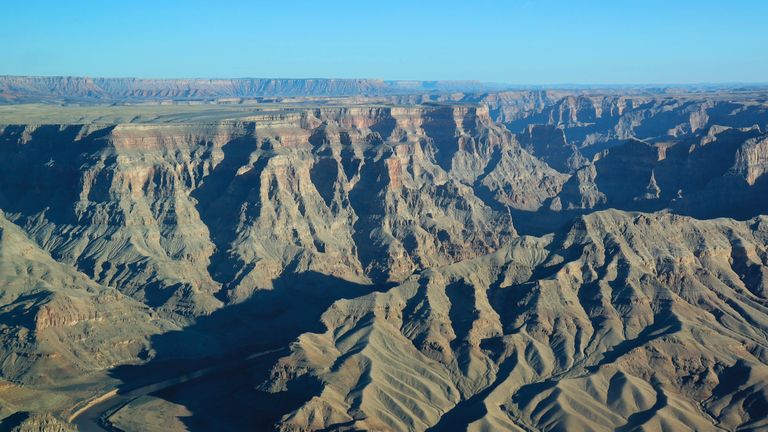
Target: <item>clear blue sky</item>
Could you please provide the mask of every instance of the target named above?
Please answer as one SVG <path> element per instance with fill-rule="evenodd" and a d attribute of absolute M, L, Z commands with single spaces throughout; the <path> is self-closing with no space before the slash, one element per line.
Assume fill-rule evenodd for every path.
<path fill-rule="evenodd" d="M 338 0 L 206 1 L 188 0 L 76 1 L 3 0 L 0 6 L 0 74 L 165 77 L 316 77 L 406 79 L 465 79 L 524 84 L 583 83 L 651 83 L 768 82 L 768 0 L 482 0 L 464 1 Z"/>

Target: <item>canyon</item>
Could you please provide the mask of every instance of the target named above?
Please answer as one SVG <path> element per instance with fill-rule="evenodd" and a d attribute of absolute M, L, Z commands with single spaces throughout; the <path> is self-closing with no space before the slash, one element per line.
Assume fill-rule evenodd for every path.
<path fill-rule="evenodd" d="M 416 82 L 369 80 L 154 80 L 65 77 L 0 77 L 0 426 L 8 430 L 450 430 L 622 430 L 765 430 L 768 418 L 768 89 L 760 87 L 680 88 L 521 89 L 471 82 Z"/>

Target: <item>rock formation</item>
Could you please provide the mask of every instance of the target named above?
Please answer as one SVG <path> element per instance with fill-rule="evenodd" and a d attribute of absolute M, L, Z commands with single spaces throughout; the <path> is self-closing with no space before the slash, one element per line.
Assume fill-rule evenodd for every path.
<path fill-rule="evenodd" d="M 322 316 L 325 332 L 303 334 L 292 348 L 292 354 L 280 360 L 263 388 L 276 392 L 289 388 L 290 382 L 310 373 L 321 385 L 321 391 L 301 407 L 283 417 L 283 429 L 330 429 L 444 430 L 467 424 L 470 430 L 589 430 L 640 429 L 709 430 L 765 427 L 768 398 L 766 356 L 766 301 L 768 220 L 763 217 L 746 222 L 719 221 L 705 222 L 672 215 L 651 215 L 606 211 L 579 218 L 566 230 L 540 238 L 519 238 L 494 254 L 423 272 L 388 292 L 337 302 Z"/>
<path fill-rule="evenodd" d="M 762 89 L 731 91 L 644 89 L 490 91 L 473 83 L 399 83 L 364 80 L 145 80 L 1 77 L 3 101 L 118 102 L 112 106 L 4 105 L 0 114 L 0 429 L 69 430 L 62 418 L 80 422 L 101 417 L 116 429 L 443 430 L 760 430 L 768 427 L 768 201 L 768 115 Z M 290 103 L 188 105 L 189 99 L 253 98 L 294 97 Z M 160 102 L 168 98 L 184 104 L 135 106 L 123 102 Z M 107 407 L 117 388 L 122 399 Z"/>

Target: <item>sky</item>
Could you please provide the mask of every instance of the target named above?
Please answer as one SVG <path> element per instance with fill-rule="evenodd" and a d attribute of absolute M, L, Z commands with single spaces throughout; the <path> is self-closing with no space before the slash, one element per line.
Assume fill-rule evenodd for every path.
<path fill-rule="evenodd" d="M 768 82 L 768 33 L 764 24 L 768 13 L 767 0 L 489 0 L 455 1 L 410 0 L 350 1 L 333 0 L 213 1 L 185 0 L 80 1 L 2 0 L 0 7 L 0 75 L 67 75 L 104 77 L 185 78 L 225 78 L 248 77 L 279 78 L 365 78 L 431 80 L 474 80 L 525 85 L 540 84 L 643 84 Z"/>

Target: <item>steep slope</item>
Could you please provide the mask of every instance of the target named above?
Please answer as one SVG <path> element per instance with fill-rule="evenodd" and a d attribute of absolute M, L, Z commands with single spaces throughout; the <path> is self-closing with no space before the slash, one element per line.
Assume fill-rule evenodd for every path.
<path fill-rule="evenodd" d="M 151 129 L 132 128 L 130 134 L 118 126 L 44 126 L 5 126 L 0 150 L 3 168 L 0 174 L 0 202 L 8 218 L 22 227 L 35 242 L 59 261 L 73 265 L 99 283 L 115 287 L 150 306 L 181 317 L 210 312 L 221 303 L 212 296 L 218 287 L 205 270 L 213 248 L 208 233 L 188 195 L 189 189 L 206 171 L 211 162 L 205 155 L 207 144 L 222 139 L 214 127 L 200 135 L 186 134 L 159 136 Z"/>
<path fill-rule="evenodd" d="M 752 89 L 727 90 L 662 88 L 658 89 L 594 90 L 559 91 L 555 90 L 525 91 L 493 93 L 482 96 L 468 95 L 464 98 L 488 105 L 493 119 L 504 124 L 514 133 L 524 133 L 532 125 L 544 125 L 562 129 L 568 143 L 574 145 L 589 159 L 598 152 L 632 138 L 655 143 L 675 141 L 704 134 L 712 126 L 719 125 L 735 128 L 748 128 L 756 125 L 764 130 L 768 124 L 768 108 L 765 101 L 765 88 L 756 87 Z"/>
<path fill-rule="evenodd" d="M 530 124 L 527 129 L 517 135 L 517 137 L 523 147 L 536 157 L 544 161 L 552 167 L 557 170 L 564 173 L 570 173 L 580 168 L 588 163 L 587 159 L 581 154 L 577 146 L 567 142 L 564 129 L 549 125 L 544 125 Z"/>
<path fill-rule="evenodd" d="M 767 193 L 765 171 L 767 165 L 763 155 L 767 136 L 757 127 L 737 129 L 713 125 L 703 137 L 674 143 L 654 144 L 633 139 L 604 151 L 590 164 L 576 172 L 569 180 L 556 200 L 556 206 L 566 210 L 604 208 L 617 208 L 641 210 L 654 210 L 669 208 L 677 212 L 703 217 L 727 216 L 745 219 L 761 213 L 765 209 L 760 199 Z"/>
<path fill-rule="evenodd" d="M 11 432 L 75 432 L 77 429 L 58 418 L 49 414 L 40 414 L 20 413 L 11 419 L 5 419 L 1 426 L 6 427 L 6 422 L 8 422 L 8 430 Z"/>
<path fill-rule="evenodd" d="M 310 374 L 323 385 L 320 393 L 283 419 L 281 428 L 288 430 L 307 428 L 422 430 L 434 425 L 440 431 L 470 425 L 470 429 L 555 430 L 657 430 L 709 430 L 765 427 L 768 321 L 768 250 L 768 222 L 763 217 L 742 223 L 726 220 L 700 221 L 666 214 L 647 215 L 607 211 L 583 217 L 561 234 L 517 240 L 496 254 L 424 272 L 388 292 L 335 303 L 323 316 L 326 332 L 301 335 L 293 347 L 293 353 L 274 366 L 272 378 L 262 387 L 279 392 L 298 377 Z"/>
<path fill-rule="evenodd" d="M 158 319 L 150 309 L 114 289 L 97 284 L 75 269 L 55 261 L 28 238 L 20 228 L 11 223 L 0 213 L 0 287 L 0 340 L 0 372 L 3 378 L 37 385 L 50 384 L 85 373 L 105 369 L 121 363 L 140 361 L 149 355 L 149 336 L 173 329 L 168 322 Z"/>
<path fill-rule="evenodd" d="M 75 266 L 98 282 L 114 286 L 145 303 L 180 318 L 208 313 L 220 306 L 220 300 L 242 300 L 289 268 L 293 271 L 317 271 L 351 280 L 404 278 L 415 270 L 488 253 L 514 234 L 505 206 L 533 209 L 558 192 L 565 178 L 523 151 L 508 132 L 492 123 L 484 110 L 472 107 L 366 107 L 309 109 L 259 114 L 240 121 L 207 124 L 41 125 L 5 126 L 2 131 L 0 202 L 11 220 L 23 227 L 34 240 L 57 259 Z"/>

